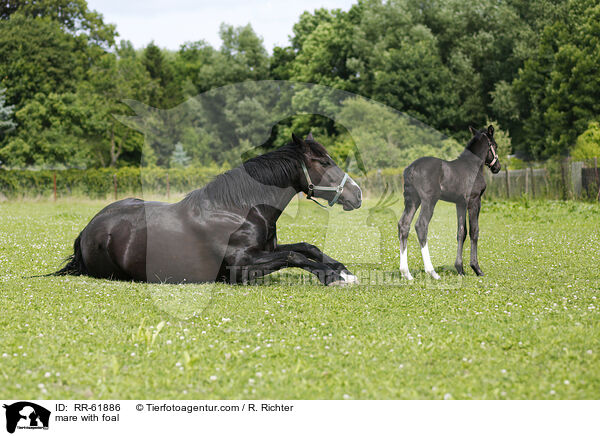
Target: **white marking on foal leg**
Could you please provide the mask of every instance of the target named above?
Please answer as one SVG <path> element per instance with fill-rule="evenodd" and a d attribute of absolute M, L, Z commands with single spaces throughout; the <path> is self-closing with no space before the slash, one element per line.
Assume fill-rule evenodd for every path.
<path fill-rule="evenodd" d="M 431 261 L 427 243 L 425 243 L 425 244 L 421 249 L 424 264 L 425 270 L 431 277 L 437 280 L 441 278 L 440 277 L 435 271 Z"/>
<path fill-rule="evenodd" d="M 400 258 L 400 269 L 401 275 L 405 278 L 409 280 L 413 280 L 413 278 L 409 270 L 407 260 L 407 248 L 403 248 L 405 249 L 401 251 Z"/>

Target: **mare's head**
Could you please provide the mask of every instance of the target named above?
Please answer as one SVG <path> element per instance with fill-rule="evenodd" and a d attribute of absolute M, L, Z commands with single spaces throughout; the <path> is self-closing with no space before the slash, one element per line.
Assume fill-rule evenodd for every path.
<path fill-rule="evenodd" d="M 351 210 L 359 208 L 362 203 L 362 192 L 359 186 L 340 168 L 335 163 L 321 144 L 314 140 L 310 133 L 304 141 L 292 133 L 293 144 L 301 150 L 303 159 L 300 180 L 301 189 L 309 198 L 313 197 L 328 200 L 330 207 L 334 204 L 341 204 L 344 210 Z"/>
<path fill-rule="evenodd" d="M 494 138 L 494 127 L 491 125 L 486 129 L 479 131 L 470 126 L 469 129 L 473 137 L 469 143 L 474 153 L 480 156 L 485 156 L 484 164 L 489 167 L 493 174 L 498 173 L 501 169 L 501 165 L 497 153 L 498 147 Z M 483 150 L 483 154 L 478 153 L 477 150 Z"/>

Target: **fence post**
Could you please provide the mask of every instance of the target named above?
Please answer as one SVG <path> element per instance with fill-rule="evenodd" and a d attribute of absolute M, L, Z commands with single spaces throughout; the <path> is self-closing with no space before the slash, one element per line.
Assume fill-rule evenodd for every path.
<path fill-rule="evenodd" d="M 508 168 L 506 166 L 505 168 L 505 175 L 506 185 L 507 199 L 510 198 L 510 184 Z"/>
<path fill-rule="evenodd" d="M 166 176 L 166 185 L 167 199 L 171 198 L 170 197 L 170 187 L 169 178 L 169 174 L 167 171 Z"/>
<path fill-rule="evenodd" d="M 114 194 L 114 199 L 117 200 L 117 175 L 115 174 L 113 174 L 113 178 Z"/>
<path fill-rule="evenodd" d="M 599 188 L 597 198 L 598 201 L 600 201 L 600 179 L 598 174 L 598 170 L 597 157 L 594 157 L 595 176 L 596 183 L 598 184 Z"/>
<path fill-rule="evenodd" d="M 532 196 L 532 198 L 535 198 L 535 176 L 534 171 L 532 167 L 530 167 L 531 177 Z"/>
<path fill-rule="evenodd" d="M 571 162 L 571 185 L 573 192 L 573 196 L 580 199 L 582 191 L 582 178 L 583 164 L 585 163 L 578 161 L 580 162 Z"/>
<path fill-rule="evenodd" d="M 53 193 L 54 201 L 58 200 L 57 199 L 57 187 L 56 172 L 53 172 Z"/>
<path fill-rule="evenodd" d="M 525 173 L 525 192 L 526 196 L 529 196 L 529 173 L 526 168 L 524 171 Z"/>
<path fill-rule="evenodd" d="M 566 178 L 567 180 L 566 172 L 568 160 L 568 158 L 565 160 L 561 161 L 561 171 L 562 191 L 562 200 L 567 200 L 568 196 L 567 188 L 567 183 Z"/>

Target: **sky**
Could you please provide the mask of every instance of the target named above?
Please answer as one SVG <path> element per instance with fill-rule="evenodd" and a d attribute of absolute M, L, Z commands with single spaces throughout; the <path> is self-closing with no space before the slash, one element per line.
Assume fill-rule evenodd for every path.
<path fill-rule="evenodd" d="M 286 46 L 292 32 L 292 27 L 304 10 L 312 11 L 322 7 L 329 9 L 339 8 L 347 11 L 356 0 L 246 0 L 144 0 L 87 0 L 89 8 L 103 14 L 105 22 L 116 24 L 121 39 L 131 40 L 135 48 L 140 48 L 153 41 L 160 47 L 177 50 L 183 42 L 205 40 L 216 48 L 220 46 L 219 27 L 223 22 L 237 26 L 251 24 L 255 32 L 263 38 L 265 47 L 270 53 L 274 46 Z"/>

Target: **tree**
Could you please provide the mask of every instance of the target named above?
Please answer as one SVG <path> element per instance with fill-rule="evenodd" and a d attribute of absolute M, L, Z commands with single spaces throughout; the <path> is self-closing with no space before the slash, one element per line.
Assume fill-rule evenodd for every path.
<path fill-rule="evenodd" d="M 107 53 L 87 72 L 87 80 L 81 81 L 74 92 L 52 93 L 38 93 L 16 112 L 15 116 L 20 127 L 0 151 L 1 159 L 14 166 L 55 166 L 59 165 L 74 166 L 117 166 L 120 159 L 126 156 L 130 162 L 140 163 L 143 137 L 120 123 L 113 115 L 130 113 L 122 101 L 125 97 L 146 102 L 154 84 L 128 44 L 123 42 L 117 54 Z"/>
<path fill-rule="evenodd" d="M 93 114 L 88 124 L 94 127 L 86 132 L 93 140 L 90 144 L 95 144 L 93 152 L 102 166 L 117 166 L 118 160 L 125 154 L 129 154 L 129 158 L 136 163 L 140 163 L 143 138 L 138 132 L 133 132 L 114 117 L 119 114 L 129 114 L 130 110 L 123 104 L 123 99 L 129 99 L 147 103 L 158 87 L 137 57 L 130 42 L 122 42 L 115 55 L 111 53 L 106 53 L 97 64 L 88 71 L 88 81 L 81 83 L 78 92 L 78 96 L 84 104 L 93 109 Z"/>
<path fill-rule="evenodd" d="M 38 93 L 14 114 L 19 127 L 0 150 L 0 159 L 10 166 L 19 167 L 36 166 L 40 167 L 51 166 L 87 166 L 94 163 L 85 133 L 90 127 L 90 120 L 93 120 L 93 113 L 90 107 L 80 101 L 75 93 L 47 94 Z"/>
<path fill-rule="evenodd" d="M 600 82 L 594 80 L 600 67 L 600 5 L 590 0 L 572 0 L 564 5 L 560 10 L 558 19 L 544 28 L 537 49 L 531 58 L 527 60 L 513 81 L 510 89 L 511 99 L 518 111 L 517 117 L 506 120 L 518 150 L 527 155 L 536 158 L 544 158 L 557 155 L 566 155 L 574 145 L 577 137 L 586 130 L 590 121 L 594 120 L 600 112 L 600 101 L 597 97 L 600 93 Z"/>
<path fill-rule="evenodd" d="M 219 34 L 222 41 L 221 49 L 213 52 L 204 51 L 202 58 L 204 62 L 197 74 L 192 80 L 198 91 L 203 92 L 213 88 L 250 80 L 263 80 L 268 78 L 269 68 L 269 59 L 268 54 L 263 45 L 263 41 L 254 31 L 250 25 L 235 27 L 221 23 Z"/>
<path fill-rule="evenodd" d="M 184 149 L 182 144 L 179 141 L 175 146 L 175 147 L 171 156 L 171 167 L 185 167 L 189 165 L 191 160 Z"/>
<path fill-rule="evenodd" d="M 81 41 L 63 31 L 58 23 L 46 17 L 26 17 L 17 13 L 12 15 L 9 20 L 0 20 L 0 76 L 3 86 L 7 88 L 7 100 L 19 110 L 38 93 L 59 93 L 73 91 L 82 77 L 89 61 L 85 54 L 85 48 L 81 46 Z"/>
<path fill-rule="evenodd" d="M 571 157 L 575 160 L 590 160 L 594 158 L 600 158 L 600 123 L 597 121 L 591 121 L 588 126 L 587 130 L 580 135 L 577 139 L 575 146 L 571 152 Z"/>
<path fill-rule="evenodd" d="M 148 73 L 151 79 L 155 80 L 158 86 L 154 88 L 149 100 L 151 105 L 161 108 L 169 108 L 181 103 L 182 98 L 180 88 L 175 80 L 175 73 L 172 65 L 161 49 L 152 42 L 143 50 L 142 62 Z"/>
<path fill-rule="evenodd" d="M 5 98 L 6 89 L 0 87 L 0 143 L 1 143 L 5 135 L 15 129 L 16 123 L 11 119 L 13 114 L 14 105 L 6 105 L 6 96 Z"/>
<path fill-rule="evenodd" d="M 104 23 L 102 15 L 95 11 L 89 10 L 86 0 L 5 0 L 0 3 L 0 20 L 7 20 L 17 13 L 25 17 L 32 18 L 44 17 L 56 22 L 65 30 L 73 35 L 83 36 L 93 44 L 108 48 L 114 44 L 114 39 L 117 34 L 114 25 Z"/>

